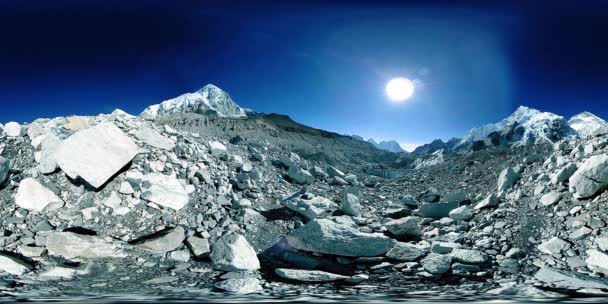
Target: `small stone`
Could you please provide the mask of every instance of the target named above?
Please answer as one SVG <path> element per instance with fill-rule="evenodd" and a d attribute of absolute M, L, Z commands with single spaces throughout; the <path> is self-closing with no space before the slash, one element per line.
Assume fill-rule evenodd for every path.
<path fill-rule="evenodd" d="M 554 204 L 558 202 L 561 198 L 561 193 L 560 193 L 556 191 L 553 191 L 543 195 L 540 200 L 541 204 L 544 206 L 549 206 Z"/>
<path fill-rule="evenodd" d="M 186 239 L 186 243 L 191 250 L 193 254 L 196 258 L 202 258 L 208 256 L 211 251 L 209 241 L 206 239 L 194 236 L 191 236 Z"/>
<path fill-rule="evenodd" d="M 302 282 L 327 282 L 342 281 L 347 279 L 350 277 L 345 276 L 322 271 L 314 270 L 287 269 L 283 268 L 276 268 L 275 272 L 279 277 L 291 280 Z"/>

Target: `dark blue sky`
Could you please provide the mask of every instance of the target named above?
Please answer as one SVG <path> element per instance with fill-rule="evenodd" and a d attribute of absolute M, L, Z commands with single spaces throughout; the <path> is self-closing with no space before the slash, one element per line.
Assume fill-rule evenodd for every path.
<path fill-rule="evenodd" d="M 590 111 L 608 119 L 608 1 L 577 1 L 572 4 L 536 1 L 502 4 L 491 1 L 388 1 L 334 1 L 331 5 L 321 1 L 130 1 L 0 1 L 0 80 L 1 102 L 0 121 L 30 121 L 36 118 L 73 114 L 109 113 L 117 107 L 136 115 L 146 106 L 213 83 L 230 93 L 239 105 L 260 111 L 288 114 L 299 122 L 333 131 L 383 139 L 394 139 L 404 144 L 418 144 L 461 135 L 474 126 L 502 119 L 521 104 L 569 117 L 581 111 Z M 384 94 L 384 85 L 395 75 L 417 79 L 418 86 L 414 98 L 403 104 L 389 103 Z"/>

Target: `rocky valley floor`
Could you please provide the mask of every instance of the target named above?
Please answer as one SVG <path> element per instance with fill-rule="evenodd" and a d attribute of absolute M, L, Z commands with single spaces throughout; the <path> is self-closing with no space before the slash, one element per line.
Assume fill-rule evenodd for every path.
<path fill-rule="evenodd" d="M 274 300 L 323 301 L 460 300 L 474 301 L 594 298 L 608 295 L 608 235 L 604 232 L 608 218 L 608 135 L 560 141 L 552 145 L 532 145 L 510 148 L 497 147 L 464 153 L 431 154 L 404 161 L 361 142 L 293 124 L 283 118 L 223 119 L 180 114 L 150 121 L 118 110 L 108 115 L 40 119 L 26 125 L 6 124 L 0 132 L 0 301 L 28 300 L 117 301 L 201 301 Z M 407 166 L 398 177 L 380 173 Z"/>

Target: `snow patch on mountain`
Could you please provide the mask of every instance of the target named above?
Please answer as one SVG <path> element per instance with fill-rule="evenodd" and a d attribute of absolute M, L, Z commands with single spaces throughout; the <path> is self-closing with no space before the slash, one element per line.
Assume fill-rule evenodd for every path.
<path fill-rule="evenodd" d="M 246 117 L 246 110 L 238 106 L 227 93 L 211 83 L 196 92 L 183 94 L 175 98 L 163 101 L 162 103 L 149 106 L 139 116 L 149 119 L 153 119 L 159 116 L 175 113 L 186 112 L 203 113 L 212 112 L 221 117 Z"/>
<path fill-rule="evenodd" d="M 568 125 L 577 132 L 579 136 L 585 138 L 598 133 L 603 133 L 608 132 L 608 122 L 589 112 L 584 112 L 574 116 L 568 121 Z"/>

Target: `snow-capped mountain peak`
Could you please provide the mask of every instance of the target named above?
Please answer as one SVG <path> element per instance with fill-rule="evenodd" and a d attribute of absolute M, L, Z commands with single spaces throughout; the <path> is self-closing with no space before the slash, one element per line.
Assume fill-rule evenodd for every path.
<path fill-rule="evenodd" d="M 212 112 L 221 117 L 242 117 L 246 116 L 246 111 L 237 105 L 227 93 L 213 84 L 209 84 L 195 92 L 183 94 L 179 96 L 148 107 L 139 116 L 150 119 L 164 115 L 181 112 L 188 112 L 201 113 Z"/>
<path fill-rule="evenodd" d="M 504 143 L 518 145 L 529 143 L 552 143 L 565 137 L 574 135 L 575 133 L 568 125 L 563 117 L 549 112 L 544 112 L 524 106 L 520 106 L 517 110 L 508 117 L 497 123 L 489 124 L 470 130 L 461 140 L 457 146 L 459 146 L 476 141 L 481 141 L 486 140 L 497 141 L 493 144 Z"/>
<path fill-rule="evenodd" d="M 583 112 L 570 118 L 568 125 L 577 132 L 579 136 L 584 138 L 597 133 L 598 132 L 604 132 L 608 131 L 608 123 L 604 120 L 593 114 L 589 112 Z"/>

